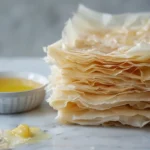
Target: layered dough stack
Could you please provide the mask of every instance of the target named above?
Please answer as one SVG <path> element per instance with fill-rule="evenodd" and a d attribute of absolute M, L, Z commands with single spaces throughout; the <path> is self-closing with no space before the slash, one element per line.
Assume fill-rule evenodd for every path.
<path fill-rule="evenodd" d="M 46 59 L 48 63 L 52 63 L 49 89 L 52 89 L 52 95 L 48 100 L 51 106 L 58 111 L 57 119 L 62 123 L 70 123 L 84 125 L 129 125 L 137 127 L 142 127 L 150 122 L 150 13 L 113 15 L 100 13 L 93 11 L 81 5 L 73 17 L 67 23 L 62 34 L 62 39 L 59 41 L 47 47 L 47 57 Z"/>

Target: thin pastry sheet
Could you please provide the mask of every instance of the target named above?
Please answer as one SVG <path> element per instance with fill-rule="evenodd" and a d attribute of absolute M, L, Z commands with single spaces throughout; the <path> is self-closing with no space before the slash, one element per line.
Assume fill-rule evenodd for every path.
<path fill-rule="evenodd" d="M 87 8 L 80 4 L 78 10 L 72 18 L 68 20 L 62 34 L 62 39 L 51 45 L 46 48 L 47 56 L 46 61 L 51 65 L 51 74 L 49 78 L 50 83 L 49 88 L 52 92 L 52 94 L 48 101 L 52 107 L 58 110 L 58 120 L 63 123 L 73 123 L 83 125 L 114 125 L 118 124 L 129 125 L 137 127 L 142 127 L 150 122 L 150 45 L 150 13 L 142 13 L 128 14 L 114 15 L 96 12 Z"/>

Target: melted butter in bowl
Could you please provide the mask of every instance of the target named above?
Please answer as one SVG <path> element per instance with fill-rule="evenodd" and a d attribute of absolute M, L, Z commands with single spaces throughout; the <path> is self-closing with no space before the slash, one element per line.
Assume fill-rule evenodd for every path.
<path fill-rule="evenodd" d="M 32 90 L 38 88 L 42 86 L 43 85 L 39 83 L 32 80 L 25 79 L 21 78 L 0 78 L 0 92 L 19 92 Z"/>
<path fill-rule="evenodd" d="M 39 106 L 45 99 L 47 91 L 46 92 L 46 87 L 48 83 L 48 81 L 45 77 L 34 73 L 16 72 L 0 72 L 0 103 L 1 105 L 0 110 L 0 114 L 8 114 L 25 112 L 33 109 Z"/>

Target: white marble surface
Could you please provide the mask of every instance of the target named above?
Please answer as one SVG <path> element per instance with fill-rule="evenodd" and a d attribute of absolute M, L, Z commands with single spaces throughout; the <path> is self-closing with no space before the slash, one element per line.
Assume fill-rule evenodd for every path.
<path fill-rule="evenodd" d="M 34 150 L 32 149 L 39 150 L 150 150 L 150 128 L 148 127 L 142 129 L 134 128 L 130 128 L 100 127 L 89 127 L 73 126 L 59 125 L 55 120 L 56 112 L 50 108 L 45 101 L 41 107 L 30 112 L 21 114 L 13 115 L 0 115 L 0 129 L 6 129 L 13 128 L 21 123 L 25 123 L 30 125 L 37 126 L 44 130 L 47 130 L 50 134 L 52 138 L 46 141 L 37 144 L 29 145 L 25 145 L 14 149 L 17 150 Z M 49 72 L 48 66 L 44 62 L 42 59 L 36 59 L 32 58 L 28 59 L 27 58 L 13 59 L 4 59 L 0 58 L 0 71 L 4 70 L 27 71 L 31 71 L 43 74 L 43 75 L 47 76 Z"/>

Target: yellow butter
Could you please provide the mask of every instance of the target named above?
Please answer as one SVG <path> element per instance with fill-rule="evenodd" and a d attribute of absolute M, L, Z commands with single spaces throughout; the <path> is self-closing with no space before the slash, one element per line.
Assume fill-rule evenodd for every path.
<path fill-rule="evenodd" d="M 16 128 L 11 131 L 12 134 L 16 136 L 19 136 L 24 138 L 28 138 L 32 137 L 32 134 L 30 129 L 28 125 L 24 124 L 19 125 L 17 128 Z"/>
<path fill-rule="evenodd" d="M 18 92 L 31 90 L 37 88 L 41 86 L 41 84 L 31 80 L 20 78 L 0 78 L 0 92 Z"/>
<path fill-rule="evenodd" d="M 5 141 L 5 145 L 8 147 L 6 148 L 12 148 L 17 146 L 18 145 L 25 144 L 25 143 L 29 144 L 33 144 L 41 141 L 42 140 L 48 140 L 50 137 L 51 136 L 47 133 L 41 130 L 40 128 L 36 127 L 31 127 L 26 124 L 21 124 L 19 125 L 15 128 L 11 130 L 6 130 L 4 133 L 3 137 Z M 5 148 L 7 147 L 3 147 Z"/>

